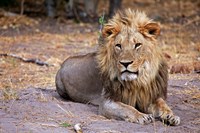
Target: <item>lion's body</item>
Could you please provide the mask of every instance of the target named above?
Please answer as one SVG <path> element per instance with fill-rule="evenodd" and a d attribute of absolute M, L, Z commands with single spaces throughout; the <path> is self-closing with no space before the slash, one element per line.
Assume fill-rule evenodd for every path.
<path fill-rule="evenodd" d="M 120 12 L 115 15 L 104 27 L 102 33 L 99 43 L 99 47 L 96 54 L 91 54 L 81 57 L 74 57 L 65 61 L 57 75 L 56 81 L 58 93 L 62 96 L 67 94 L 72 99 L 79 102 L 90 102 L 96 97 L 100 99 L 100 113 L 109 118 L 123 119 L 127 121 L 140 123 L 142 124 L 152 122 L 154 117 L 162 120 L 171 125 L 178 125 L 180 121 L 179 117 L 173 115 L 173 113 L 164 100 L 166 99 L 167 91 L 168 73 L 167 66 L 162 56 L 162 54 L 158 46 L 156 38 L 160 34 L 160 29 L 159 25 L 151 20 L 143 13 L 136 11 L 136 12 L 129 9 L 122 13 Z M 99 98 L 101 94 L 103 96 Z"/>
<path fill-rule="evenodd" d="M 58 72 L 56 76 L 56 87 L 59 94 L 64 98 L 72 100 L 77 102 L 88 103 L 90 103 L 89 102 L 93 104 L 98 105 L 101 100 L 102 84 L 100 80 L 99 81 L 100 77 L 99 72 L 97 67 L 97 63 L 95 61 L 95 53 L 91 53 L 83 56 L 71 57 L 66 60 L 62 65 L 61 69 Z"/>

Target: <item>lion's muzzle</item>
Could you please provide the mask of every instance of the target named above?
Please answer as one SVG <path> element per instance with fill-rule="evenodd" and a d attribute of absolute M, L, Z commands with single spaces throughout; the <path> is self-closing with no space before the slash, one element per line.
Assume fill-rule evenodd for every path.
<path fill-rule="evenodd" d="M 121 68 L 120 72 L 121 70 L 121 80 L 130 81 L 134 80 L 138 77 L 139 71 L 138 70 L 134 70 L 130 69 L 133 68 L 131 66 L 133 65 L 133 61 L 123 60 L 124 61 L 119 61 Z"/>

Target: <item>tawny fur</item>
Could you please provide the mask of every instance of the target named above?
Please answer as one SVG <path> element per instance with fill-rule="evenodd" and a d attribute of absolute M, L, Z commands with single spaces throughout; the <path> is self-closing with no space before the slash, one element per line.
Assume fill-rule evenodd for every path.
<path fill-rule="evenodd" d="M 112 99 L 116 101 L 120 101 L 126 104 L 130 105 L 134 107 L 138 107 L 139 110 L 143 112 L 148 113 L 148 108 L 151 103 L 154 103 L 157 98 L 161 97 L 165 99 L 166 98 L 168 77 L 167 66 L 163 59 L 156 40 L 154 35 L 146 35 L 149 33 L 144 33 L 147 37 L 137 35 L 144 28 L 147 23 L 153 22 L 143 13 L 138 11 L 134 12 L 131 10 L 127 10 L 123 13 L 117 13 L 105 26 L 98 51 L 97 60 L 102 75 L 102 79 L 104 82 L 105 93 L 105 97 Z M 138 58 L 145 58 L 143 60 L 147 61 L 150 66 L 150 70 L 143 70 L 143 75 L 135 80 L 127 82 L 125 81 L 120 81 L 119 76 L 119 70 L 116 66 L 116 62 L 120 61 L 115 56 L 115 52 L 113 48 L 115 44 L 114 41 L 118 35 L 118 33 L 122 33 L 121 38 L 127 38 L 127 34 L 131 35 L 129 36 L 130 40 L 133 39 L 144 40 L 144 41 L 139 43 L 144 43 L 142 47 L 146 47 L 145 50 L 137 53 L 143 55 Z M 139 69 L 141 64 L 136 64 Z M 113 32 L 110 36 L 106 34 Z M 124 57 L 128 59 L 131 57 Z M 139 36 L 142 39 L 138 39 Z M 132 51 L 132 49 L 129 50 Z"/>
<path fill-rule="evenodd" d="M 99 113 L 109 118 L 120 119 L 127 121 L 145 124 L 152 122 L 155 117 L 170 125 L 176 125 L 180 124 L 180 118 L 174 115 L 172 111 L 164 100 L 166 99 L 167 93 L 168 72 L 166 63 L 164 60 L 156 39 L 160 32 L 160 25 L 148 18 L 144 13 L 128 9 L 123 12 L 118 12 L 108 23 L 104 25 L 101 36 L 99 40 L 99 46 L 97 52 L 88 54 L 83 56 L 73 57 L 66 60 L 62 65 L 56 76 L 56 87 L 59 94 L 63 97 L 79 102 L 90 102 L 99 105 Z"/>

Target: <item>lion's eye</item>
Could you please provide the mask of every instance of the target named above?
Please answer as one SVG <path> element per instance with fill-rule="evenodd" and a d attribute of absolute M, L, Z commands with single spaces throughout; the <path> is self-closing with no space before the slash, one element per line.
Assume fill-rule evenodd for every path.
<path fill-rule="evenodd" d="M 121 48 L 121 44 L 116 44 L 115 47 L 120 50 Z"/>
<path fill-rule="evenodd" d="M 142 43 L 136 43 L 135 45 L 135 49 L 138 50 L 142 45 Z"/>

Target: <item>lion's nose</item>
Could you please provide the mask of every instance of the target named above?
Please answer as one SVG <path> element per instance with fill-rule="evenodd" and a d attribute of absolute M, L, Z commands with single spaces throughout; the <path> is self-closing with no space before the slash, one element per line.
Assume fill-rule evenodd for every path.
<path fill-rule="evenodd" d="M 126 68 L 131 64 L 134 62 L 132 61 L 119 61 L 120 63 L 121 64 Z"/>

